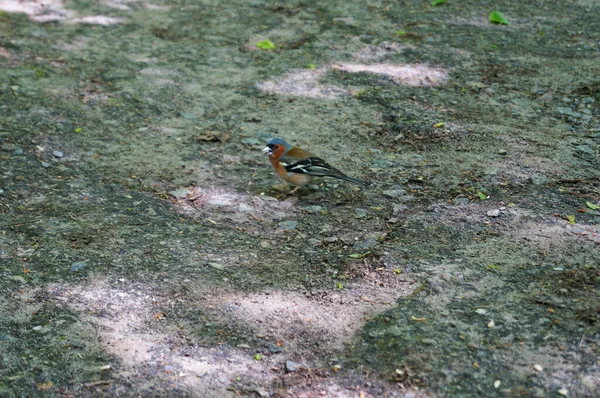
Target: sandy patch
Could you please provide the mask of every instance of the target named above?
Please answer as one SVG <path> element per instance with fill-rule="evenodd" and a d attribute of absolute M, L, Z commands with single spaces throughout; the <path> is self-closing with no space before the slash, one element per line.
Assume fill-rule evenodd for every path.
<path fill-rule="evenodd" d="M 68 21 L 74 23 L 95 24 L 105 26 L 123 22 L 124 20 L 120 18 L 113 18 L 105 16 L 99 16 L 77 17 L 76 12 L 72 10 L 66 9 L 64 3 L 60 0 L 0 0 L 0 10 L 9 13 L 25 13 L 32 20 L 37 22 Z"/>
<path fill-rule="evenodd" d="M 333 85 L 322 84 L 318 81 L 325 76 L 329 71 L 336 70 L 352 73 L 369 73 L 388 76 L 397 84 L 418 87 L 432 87 L 441 85 L 446 83 L 448 79 L 448 71 L 441 68 L 435 68 L 419 64 L 412 65 L 376 64 L 337 64 L 311 70 L 299 69 L 289 72 L 282 77 L 269 80 L 256 84 L 260 90 L 271 94 L 299 96 L 310 98 L 335 98 L 351 96 L 352 91 Z"/>

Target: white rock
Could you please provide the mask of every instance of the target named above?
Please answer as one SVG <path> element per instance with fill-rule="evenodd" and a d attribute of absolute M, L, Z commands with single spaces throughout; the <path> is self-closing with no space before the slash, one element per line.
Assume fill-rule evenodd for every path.
<path fill-rule="evenodd" d="M 492 217 L 499 217 L 500 213 L 500 210 L 498 209 L 494 209 L 487 212 L 487 216 Z"/>

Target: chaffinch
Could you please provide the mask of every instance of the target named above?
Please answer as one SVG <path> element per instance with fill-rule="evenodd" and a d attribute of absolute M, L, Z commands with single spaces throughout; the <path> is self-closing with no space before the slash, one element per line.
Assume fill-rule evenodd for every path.
<path fill-rule="evenodd" d="M 360 185 L 369 185 L 364 181 L 350 177 L 346 175 L 320 158 L 298 147 L 293 147 L 285 141 L 276 137 L 270 141 L 262 151 L 265 155 L 269 156 L 271 164 L 275 171 L 281 178 L 287 182 L 297 186 L 292 193 L 301 187 L 311 183 L 315 177 L 332 177 L 354 183 Z"/>

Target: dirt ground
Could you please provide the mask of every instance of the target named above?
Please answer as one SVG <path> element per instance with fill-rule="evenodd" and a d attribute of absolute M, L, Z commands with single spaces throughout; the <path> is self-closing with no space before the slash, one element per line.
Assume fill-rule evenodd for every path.
<path fill-rule="evenodd" d="M 589 397 L 600 395 L 600 2 L 594 1 L 448 1 L 435 7 L 428 1 L 236 1 L 86 0 L 68 1 L 0 0 L 0 397 L 33 396 L 80 397 L 108 396 L 271 397 Z M 260 151 L 273 136 L 309 149 L 350 175 L 373 183 L 364 188 L 336 180 L 322 180 L 290 196 Z M 490 24 L 490 12 L 501 11 L 509 25 Z"/>

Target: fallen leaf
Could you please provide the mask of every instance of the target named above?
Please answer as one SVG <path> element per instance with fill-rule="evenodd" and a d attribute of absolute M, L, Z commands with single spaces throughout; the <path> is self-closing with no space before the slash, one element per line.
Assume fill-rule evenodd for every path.
<path fill-rule="evenodd" d="M 266 39 L 256 43 L 256 47 L 257 47 L 263 50 L 268 50 L 275 49 L 275 45 L 268 39 Z"/>
<path fill-rule="evenodd" d="M 204 141 L 208 142 L 219 141 L 222 143 L 224 143 L 230 140 L 232 136 L 230 132 L 212 131 L 208 130 L 201 134 L 195 137 L 196 141 Z"/>
<path fill-rule="evenodd" d="M 586 205 L 587 207 L 593 210 L 599 210 L 600 208 L 600 206 L 594 204 L 588 201 L 587 200 Z"/>
<path fill-rule="evenodd" d="M 427 319 L 425 317 L 417 318 L 419 317 L 411 316 L 412 321 L 423 322 Z"/>
<path fill-rule="evenodd" d="M 445 1 L 447 0 L 434 0 L 430 2 L 431 6 L 436 6 L 441 5 L 447 2 Z"/>
<path fill-rule="evenodd" d="M 490 15 L 490 22 L 503 25 L 509 25 L 508 21 L 506 19 L 503 15 L 503 14 L 497 11 L 493 11 Z"/>

